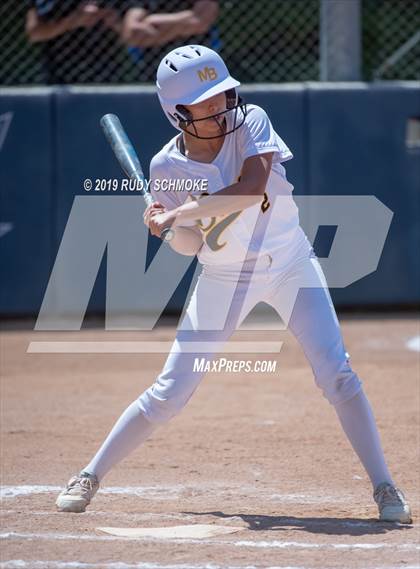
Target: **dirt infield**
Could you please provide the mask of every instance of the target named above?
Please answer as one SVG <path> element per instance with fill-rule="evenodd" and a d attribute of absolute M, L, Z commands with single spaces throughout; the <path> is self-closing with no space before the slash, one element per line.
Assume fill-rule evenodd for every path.
<path fill-rule="evenodd" d="M 152 333 L 112 333 L 89 329 L 74 333 L 3 331 L 1 338 L 2 412 L 2 519 L 1 568 L 22 568 L 181 569 L 267 567 L 308 569 L 337 567 L 349 569 L 412 568 L 420 566 L 419 499 L 419 352 L 407 350 L 406 342 L 420 333 L 416 319 L 388 318 L 380 319 L 350 319 L 342 322 L 346 345 L 374 408 L 389 464 L 396 480 L 408 496 L 414 511 L 413 526 L 378 523 L 369 482 L 339 427 L 334 411 L 316 388 L 308 365 L 296 341 L 286 332 L 237 332 L 235 339 L 285 341 L 280 354 L 252 355 L 251 359 L 277 359 L 277 373 L 240 374 L 230 373 L 209 373 L 182 414 L 156 432 L 148 442 L 108 475 L 103 488 L 86 514 L 63 514 L 55 511 L 54 502 L 59 485 L 86 464 L 122 410 L 152 382 L 165 360 L 164 354 L 40 354 L 26 352 L 30 341 L 172 340 L 174 327 L 162 327 Z M 97 526 L 154 527 L 192 524 L 212 524 L 242 527 L 242 531 L 207 539 L 122 539 L 98 533 Z M 227 357 L 249 359 L 247 354 Z"/>

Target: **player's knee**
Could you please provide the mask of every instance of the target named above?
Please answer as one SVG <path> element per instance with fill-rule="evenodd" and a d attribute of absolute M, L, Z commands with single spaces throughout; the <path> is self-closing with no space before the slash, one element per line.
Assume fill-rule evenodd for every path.
<path fill-rule="evenodd" d="M 159 383 L 155 383 L 140 396 L 138 400 L 139 406 L 142 412 L 150 422 L 159 424 L 167 422 L 179 413 L 187 403 L 190 395 L 178 391 L 170 384 L 163 387 Z"/>
<path fill-rule="evenodd" d="M 343 361 L 327 362 L 323 367 L 316 372 L 315 379 L 317 386 L 322 390 L 324 395 L 332 405 L 336 405 L 354 397 L 361 387 L 361 382 L 357 375 L 352 369 L 347 359 Z"/>

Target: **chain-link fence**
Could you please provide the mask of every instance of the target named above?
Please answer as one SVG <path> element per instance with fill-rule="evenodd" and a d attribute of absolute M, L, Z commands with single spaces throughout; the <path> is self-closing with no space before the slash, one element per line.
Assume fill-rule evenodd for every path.
<path fill-rule="evenodd" d="M 362 0 L 362 35 L 363 57 L 363 74 L 365 78 L 369 79 L 407 80 L 420 79 L 420 0 Z"/>
<path fill-rule="evenodd" d="M 143 0 L 26 0 L 3 0 L 0 5 L 0 83 L 4 85 L 18 85 L 66 83 L 132 83 L 153 81 L 160 58 L 171 48 L 187 43 L 203 43 L 217 50 L 226 60 L 233 75 L 243 82 L 315 81 L 320 79 L 321 44 L 322 40 L 321 5 L 330 2 L 359 2 L 359 0 L 248 0 Z M 360 20 L 356 23 L 360 30 L 361 54 L 361 80 L 377 79 L 420 80 L 420 0 L 360 0 Z"/>

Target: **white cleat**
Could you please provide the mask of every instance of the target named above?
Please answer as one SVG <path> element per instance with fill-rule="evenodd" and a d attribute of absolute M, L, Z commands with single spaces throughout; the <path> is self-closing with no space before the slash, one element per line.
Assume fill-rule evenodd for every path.
<path fill-rule="evenodd" d="M 56 501 L 56 505 L 59 511 L 78 513 L 84 512 L 86 508 L 97 491 L 99 487 L 99 482 L 96 476 L 82 471 L 78 476 L 71 478 L 67 485 L 66 489 L 60 493 Z"/>
<path fill-rule="evenodd" d="M 411 512 L 410 507 L 401 491 L 385 481 L 377 486 L 374 493 L 374 499 L 378 506 L 379 512 L 379 517 L 380 521 L 396 522 L 409 524 L 412 523 Z"/>

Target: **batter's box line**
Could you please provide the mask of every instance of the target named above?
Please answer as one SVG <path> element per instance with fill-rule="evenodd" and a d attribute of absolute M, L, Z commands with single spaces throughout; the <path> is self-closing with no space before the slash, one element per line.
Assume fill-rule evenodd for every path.
<path fill-rule="evenodd" d="M 124 562 L 96 563 L 86 562 L 47 561 L 37 561 L 9 560 L 0 563 L 0 569 L 95 569 L 310 569 L 303 567 L 295 567 L 265 566 L 264 568 L 247 564 L 246 566 L 234 566 L 220 565 L 212 563 L 203 563 L 198 565 L 185 563 L 179 564 L 164 564 L 149 562 L 128 563 Z M 419 569 L 416 567 L 410 567 L 404 566 L 404 569 Z M 392 567 L 387 569 L 401 569 Z"/>
<path fill-rule="evenodd" d="M 311 569 L 308 567 L 298 566 L 256 566 L 247 564 L 246 566 L 232 566 L 203 563 L 198 565 L 186 564 L 185 563 L 173 565 L 143 562 L 135 563 L 116 562 L 106 563 L 73 562 L 57 561 L 31 561 L 27 562 L 22 560 L 11 560 L 0 563 L 0 569 L 102 569 Z M 418 569 L 418 565 L 404 565 L 395 566 L 375 566 L 375 569 Z"/>
<path fill-rule="evenodd" d="M 235 566 L 219 565 L 203 563 L 198 565 L 184 564 L 171 565 L 154 563 L 141 562 L 137 563 L 128 563 L 122 562 L 112 563 L 99 563 L 52 561 L 31 561 L 27 562 L 22 560 L 11 560 L 0 563 L 0 569 L 24 569 L 28 568 L 33 569 L 310 569 L 305 567 L 277 566 L 260 566 L 258 567 L 249 565 L 243 566 Z M 404 566 L 402 569 L 418 569 L 418 567 L 410 567 Z M 383 569 L 400 569 L 392 567 Z"/>
<path fill-rule="evenodd" d="M 298 566 L 256 566 L 247 564 L 246 566 L 234 566 L 220 565 L 203 563 L 198 565 L 184 564 L 169 565 L 165 564 L 141 562 L 137 563 L 114 562 L 108 563 L 100 563 L 53 561 L 31 561 L 27 562 L 22 560 L 10 560 L 0 563 L 0 569 L 24 569 L 28 568 L 33 569 L 311 569 L 308 567 Z M 397 566 L 375 566 L 375 569 L 418 569 L 418 565 L 404 565 Z"/>
<path fill-rule="evenodd" d="M 108 495 L 123 495 L 136 496 L 148 500 L 162 501 L 175 500 L 186 496 L 190 496 L 191 492 L 198 494 L 204 493 L 208 496 L 222 496 L 227 495 L 244 496 L 255 494 L 255 487 L 241 485 L 240 487 L 228 486 L 224 483 L 203 484 L 192 485 L 169 485 L 147 486 L 106 486 L 99 489 L 98 493 Z M 264 490 L 259 488 L 258 493 L 259 498 L 282 503 L 316 504 L 335 503 L 347 503 L 351 502 L 351 497 L 343 494 L 320 496 L 318 491 L 304 494 L 298 493 L 273 493 L 271 489 Z M 57 493 L 63 488 L 55 485 L 1 485 L 0 490 L 0 500 L 13 499 L 39 494 Z"/>

